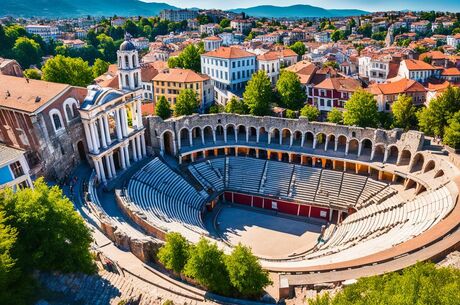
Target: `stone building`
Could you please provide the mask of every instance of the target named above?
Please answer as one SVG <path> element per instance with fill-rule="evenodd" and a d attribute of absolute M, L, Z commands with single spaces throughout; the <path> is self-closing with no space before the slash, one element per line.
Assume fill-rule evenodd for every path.
<path fill-rule="evenodd" d="M 80 103 L 86 94 L 86 88 L 74 87 L 68 85 L 9 76 L 0 75 L 0 142 L 12 147 L 24 150 L 24 154 L 31 171 L 32 176 L 39 175 L 48 178 L 62 178 L 69 173 L 75 164 L 86 159 L 85 154 L 86 150 L 84 142 L 84 135 L 78 111 Z"/>

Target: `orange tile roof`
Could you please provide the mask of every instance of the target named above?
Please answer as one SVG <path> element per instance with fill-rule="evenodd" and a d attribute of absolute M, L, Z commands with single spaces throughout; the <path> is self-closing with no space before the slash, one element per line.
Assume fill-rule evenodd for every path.
<path fill-rule="evenodd" d="M 215 41 L 222 41 L 222 38 L 221 38 L 217 36 L 212 36 L 204 38 L 204 40 Z"/>
<path fill-rule="evenodd" d="M 217 49 L 203 54 L 203 56 L 220 58 L 231 59 L 250 57 L 256 56 L 255 55 L 240 48 L 236 47 L 221 47 Z"/>
<path fill-rule="evenodd" d="M 305 85 L 308 84 L 315 73 L 317 69 L 316 65 L 310 62 L 306 61 L 300 61 L 286 68 L 285 69 L 285 70 L 290 71 L 296 73 L 299 77 L 301 83 Z"/>
<path fill-rule="evenodd" d="M 0 107 L 5 107 L 31 113 L 35 112 L 41 107 L 45 105 L 54 98 L 72 87 L 66 84 L 55 83 L 37 80 L 22 78 L 4 75 L 0 75 Z"/>
<path fill-rule="evenodd" d="M 436 70 L 437 68 L 425 62 L 420 60 L 408 59 L 403 61 L 408 69 L 409 70 Z"/>
<path fill-rule="evenodd" d="M 460 70 L 458 68 L 454 67 L 450 68 L 447 68 L 442 71 L 441 75 L 444 76 L 460 76 Z"/>
<path fill-rule="evenodd" d="M 332 90 L 343 91 L 348 91 L 352 92 L 360 88 L 361 88 L 361 86 L 360 82 L 354 79 L 350 78 L 332 77 L 333 78 L 330 77 L 325 79 L 320 83 L 316 85 L 315 84 L 315 88 Z"/>
<path fill-rule="evenodd" d="M 210 79 L 207 75 L 201 74 L 189 69 L 168 69 L 170 70 L 165 70 L 157 75 L 152 79 L 155 81 L 164 81 L 175 82 L 186 83 L 199 82 Z"/>
<path fill-rule="evenodd" d="M 402 79 L 392 82 L 380 84 L 372 84 L 369 88 L 372 93 L 377 95 L 378 94 L 390 95 L 391 94 L 399 94 L 411 92 L 425 92 L 426 90 L 423 85 L 416 81 L 410 79 L 402 78 Z"/>

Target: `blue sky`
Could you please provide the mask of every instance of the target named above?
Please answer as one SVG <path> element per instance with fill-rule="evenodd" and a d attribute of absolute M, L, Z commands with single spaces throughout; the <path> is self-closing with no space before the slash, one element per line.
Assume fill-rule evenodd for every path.
<path fill-rule="evenodd" d="M 214 0 L 143 0 L 147 2 L 163 2 L 180 7 L 218 8 L 223 9 L 246 7 L 261 5 L 270 5 L 285 6 L 295 4 L 308 4 L 325 8 L 354 8 L 372 11 L 385 10 L 401 10 L 405 9 L 418 10 L 434 10 L 451 11 L 460 12 L 460 0 L 310 0 L 306 1 L 298 0 Z"/>

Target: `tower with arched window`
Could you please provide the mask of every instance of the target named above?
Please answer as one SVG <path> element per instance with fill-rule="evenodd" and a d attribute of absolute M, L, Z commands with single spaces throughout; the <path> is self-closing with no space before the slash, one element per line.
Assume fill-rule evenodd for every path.
<path fill-rule="evenodd" d="M 138 52 L 136 48 L 132 42 L 129 34 L 125 35 L 125 40 L 120 46 L 120 48 L 117 52 L 118 64 L 118 68 L 119 88 L 122 90 L 128 90 L 133 91 L 142 88 L 141 79 L 141 71 Z"/>

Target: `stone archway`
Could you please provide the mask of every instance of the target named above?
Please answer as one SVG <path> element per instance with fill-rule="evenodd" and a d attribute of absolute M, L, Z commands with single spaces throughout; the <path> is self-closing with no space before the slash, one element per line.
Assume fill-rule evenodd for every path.
<path fill-rule="evenodd" d="M 401 154 L 398 165 L 401 166 L 406 166 L 410 164 L 411 158 L 412 155 L 410 151 L 406 149 L 403 149 L 401 153 Z"/>
<path fill-rule="evenodd" d="M 163 140 L 163 144 L 164 152 L 168 155 L 174 156 L 174 139 L 173 135 L 171 131 L 168 130 L 164 132 L 162 136 Z"/>

